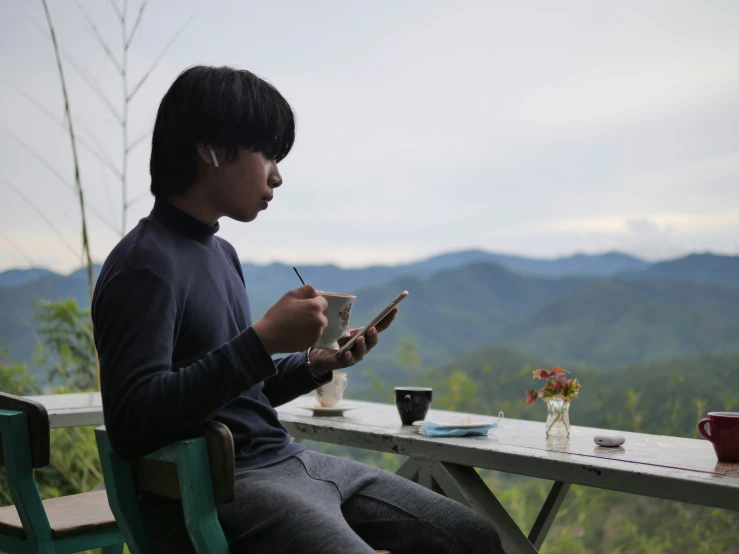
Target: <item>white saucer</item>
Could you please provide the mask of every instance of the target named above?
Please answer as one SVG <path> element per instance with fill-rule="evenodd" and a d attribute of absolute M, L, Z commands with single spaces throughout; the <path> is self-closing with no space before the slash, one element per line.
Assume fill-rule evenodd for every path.
<path fill-rule="evenodd" d="M 495 423 L 495 420 L 490 418 L 471 418 L 468 420 L 462 420 L 456 421 L 452 420 L 440 421 L 436 421 L 428 419 L 425 422 L 431 423 L 438 426 L 448 428 L 459 428 L 468 429 L 485 427 Z M 418 421 L 413 423 L 416 425 L 423 425 L 424 421 Z"/>
<path fill-rule="evenodd" d="M 347 411 L 356 409 L 360 407 L 353 404 L 341 403 L 332 407 L 324 407 L 317 403 L 312 405 L 302 405 L 296 406 L 302 409 L 313 411 L 313 416 L 341 416 Z"/>

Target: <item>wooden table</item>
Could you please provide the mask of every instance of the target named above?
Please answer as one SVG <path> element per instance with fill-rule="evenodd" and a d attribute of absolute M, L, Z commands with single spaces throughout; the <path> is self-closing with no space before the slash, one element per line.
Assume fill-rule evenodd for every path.
<path fill-rule="evenodd" d="M 26 397 L 36 401 L 46 406 L 49 416 L 51 428 L 61 428 L 103 425 L 102 399 L 100 392 L 87 392 L 83 393 L 57 394 Z"/>
<path fill-rule="evenodd" d="M 399 470 L 399 474 L 471 507 L 493 521 L 509 554 L 538 552 L 571 485 L 576 484 L 653 497 L 739 511 L 739 464 L 718 464 L 711 444 L 706 441 L 635 433 L 622 433 L 626 438 L 625 445 L 614 449 L 599 447 L 592 440 L 598 429 L 574 426 L 569 440 L 546 440 L 543 422 L 503 419 L 498 430 L 485 437 L 449 438 L 429 438 L 419 434 L 416 427 L 402 427 L 395 406 L 355 401 L 358 409 L 346 412 L 343 417 L 314 417 L 311 412 L 298 406 L 314 403 L 313 397 L 303 397 L 278 409 L 282 421 L 296 439 L 305 439 L 398 454 L 410 457 Z M 552 480 L 554 484 L 530 532 L 524 534 L 478 475 L 474 467 Z M 99 392 L 31 397 L 47 406 L 52 428 L 103 424 L 102 407 Z M 461 420 L 469 414 L 432 411 L 431 416 Z"/>
<path fill-rule="evenodd" d="M 311 412 L 297 406 L 314 401 L 302 398 L 278 409 L 281 419 L 294 437 L 410 456 L 398 473 L 473 508 L 494 521 L 507 553 L 535 553 L 540 548 L 571 485 L 576 484 L 653 497 L 734 510 L 739 510 L 739 464 L 718 463 L 711 444 L 707 441 L 636 433 L 622 433 L 627 439 L 622 447 L 606 448 L 595 445 L 592 438 L 602 430 L 573 426 L 569 440 L 546 440 L 544 422 L 503 419 L 498 429 L 486 437 L 448 438 L 429 438 L 419 434 L 416 427 L 402 427 L 395 406 L 358 402 L 360 409 L 346 412 L 344 417 L 313 417 Z M 477 473 L 475 467 L 552 480 L 554 484 L 528 536 L 522 532 Z M 469 415 L 431 410 L 431 416 L 460 420 Z"/>

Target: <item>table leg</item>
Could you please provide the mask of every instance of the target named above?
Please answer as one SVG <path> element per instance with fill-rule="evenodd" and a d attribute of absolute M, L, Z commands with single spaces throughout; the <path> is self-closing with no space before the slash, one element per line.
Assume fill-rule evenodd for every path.
<path fill-rule="evenodd" d="M 528 539 L 538 550 L 541 547 L 570 488 L 570 483 L 566 483 L 557 481 L 553 485 L 547 498 L 529 534 Z"/>
<path fill-rule="evenodd" d="M 422 486 L 439 494 L 445 495 L 444 491 L 436 480 L 434 472 L 434 468 L 437 462 L 428 458 L 423 459 L 419 459 L 419 470 L 418 483 Z"/>
<path fill-rule="evenodd" d="M 473 509 L 487 518 L 493 523 L 501 539 L 503 547 L 508 554 L 536 554 L 538 550 L 523 533 L 518 526 L 482 479 L 472 467 L 440 462 L 435 462 L 433 466 L 433 478 L 446 496 L 463 504 Z"/>
<path fill-rule="evenodd" d="M 419 480 L 420 461 L 413 457 L 409 457 L 401 466 L 396 472 L 396 474 L 418 484 Z"/>

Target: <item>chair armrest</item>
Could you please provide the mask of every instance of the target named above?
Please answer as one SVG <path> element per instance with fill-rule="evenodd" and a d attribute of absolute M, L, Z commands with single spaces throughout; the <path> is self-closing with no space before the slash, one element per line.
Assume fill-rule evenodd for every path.
<path fill-rule="evenodd" d="M 31 451 L 31 461 L 34 468 L 44 468 L 50 464 L 50 425 L 47 410 L 42 404 L 28 398 L 11 395 L 0 391 L 0 410 L 19 411 L 27 414 L 28 429 Z M 0 465 L 4 459 L 2 442 L 0 439 Z"/>
<path fill-rule="evenodd" d="M 131 465 L 138 490 L 177 500 L 182 500 L 179 472 L 193 466 L 182 462 L 187 459 L 192 459 L 196 450 L 204 444 L 207 449 L 214 498 L 216 503 L 228 503 L 234 500 L 235 476 L 235 453 L 233 440 L 230 430 L 222 423 L 211 421 L 205 425 L 203 436 L 174 442 L 163 447 L 158 450 L 143 457 Z M 182 475 L 187 479 L 202 479 L 203 475 Z"/>

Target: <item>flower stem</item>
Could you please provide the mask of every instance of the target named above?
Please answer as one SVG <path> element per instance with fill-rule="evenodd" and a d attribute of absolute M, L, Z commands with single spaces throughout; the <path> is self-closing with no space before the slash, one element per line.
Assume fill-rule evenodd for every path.
<path fill-rule="evenodd" d="M 553 427 L 559 422 L 563 423 L 568 436 L 570 432 L 570 426 L 565 419 L 565 413 L 568 407 L 567 401 L 562 400 L 560 407 L 554 406 L 553 409 L 555 416 L 551 423 L 547 428 L 546 432 L 547 436 L 548 436 Z"/>

